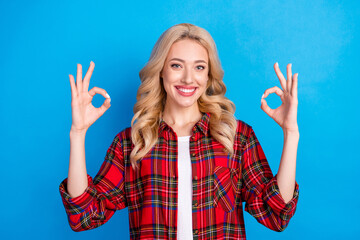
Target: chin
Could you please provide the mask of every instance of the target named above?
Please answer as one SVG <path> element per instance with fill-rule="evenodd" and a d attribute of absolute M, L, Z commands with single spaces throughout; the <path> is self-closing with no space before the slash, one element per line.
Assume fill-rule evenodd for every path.
<path fill-rule="evenodd" d="M 189 108 L 195 105 L 196 103 L 197 105 L 197 100 L 195 101 L 185 101 L 187 102 L 182 101 L 178 101 L 176 102 L 179 107 L 184 108 Z"/>

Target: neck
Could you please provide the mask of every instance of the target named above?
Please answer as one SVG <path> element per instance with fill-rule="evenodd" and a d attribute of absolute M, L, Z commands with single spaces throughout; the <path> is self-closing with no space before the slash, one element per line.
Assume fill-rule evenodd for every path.
<path fill-rule="evenodd" d="M 170 104 L 165 104 L 165 105 L 162 117 L 165 122 L 170 126 L 171 126 L 178 136 L 186 136 L 191 135 L 191 130 L 196 123 L 201 119 L 202 115 L 202 114 L 199 109 L 197 103 L 192 106 L 187 108 L 177 108 L 174 106 L 170 106 Z"/>

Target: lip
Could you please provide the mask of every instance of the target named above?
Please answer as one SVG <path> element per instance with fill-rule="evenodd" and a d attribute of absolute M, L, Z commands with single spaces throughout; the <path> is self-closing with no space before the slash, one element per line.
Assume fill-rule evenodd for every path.
<path fill-rule="evenodd" d="M 182 96 L 189 97 L 194 95 L 196 91 L 197 87 L 185 86 L 175 86 L 176 91 Z M 194 90 L 191 92 L 184 92 L 179 89 Z"/>

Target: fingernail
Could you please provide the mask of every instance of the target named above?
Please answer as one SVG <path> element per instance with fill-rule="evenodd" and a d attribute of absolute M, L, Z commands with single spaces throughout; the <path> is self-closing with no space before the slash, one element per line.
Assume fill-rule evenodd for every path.
<path fill-rule="evenodd" d="M 106 98 L 110 98 L 109 94 L 107 92 L 106 94 Z"/>
<path fill-rule="evenodd" d="M 276 66 L 278 66 L 278 62 L 276 62 Z"/>
<path fill-rule="evenodd" d="M 261 98 L 263 99 L 264 97 L 264 93 Z"/>

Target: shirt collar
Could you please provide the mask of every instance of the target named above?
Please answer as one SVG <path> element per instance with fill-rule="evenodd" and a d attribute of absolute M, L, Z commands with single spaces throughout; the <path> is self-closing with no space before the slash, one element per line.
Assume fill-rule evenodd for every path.
<path fill-rule="evenodd" d="M 209 133 L 209 129 L 210 115 L 212 114 L 208 113 L 204 113 L 200 120 L 197 122 L 193 128 L 192 133 L 194 135 L 199 132 L 203 133 L 206 137 Z M 165 132 L 169 130 L 173 131 L 171 127 L 162 119 L 160 119 L 159 130 L 159 136 L 163 136 L 163 132 Z"/>

